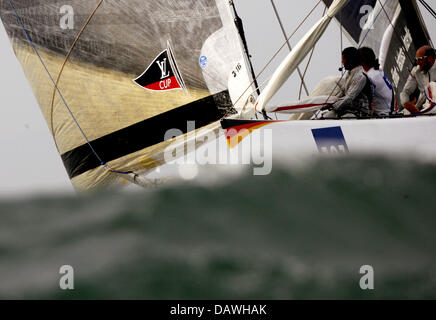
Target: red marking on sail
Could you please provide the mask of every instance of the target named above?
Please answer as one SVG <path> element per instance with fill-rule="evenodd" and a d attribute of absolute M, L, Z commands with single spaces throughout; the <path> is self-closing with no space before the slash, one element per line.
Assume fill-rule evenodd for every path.
<path fill-rule="evenodd" d="M 181 87 L 177 80 L 175 76 L 172 77 L 168 78 L 167 78 L 149 85 L 145 86 L 144 88 L 151 90 L 158 91 L 163 91 L 176 89 L 180 89 Z"/>
<path fill-rule="evenodd" d="M 310 104 L 294 106 L 290 106 L 280 107 L 275 110 L 278 111 L 295 110 L 320 106 L 325 106 L 329 104 L 323 103 L 321 104 Z"/>

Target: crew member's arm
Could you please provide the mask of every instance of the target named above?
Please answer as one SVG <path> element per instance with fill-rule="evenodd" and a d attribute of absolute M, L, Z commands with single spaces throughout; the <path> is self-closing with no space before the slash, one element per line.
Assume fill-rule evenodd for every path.
<path fill-rule="evenodd" d="M 359 95 L 365 87 L 367 81 L 365 75 L 361 74 L 356 74 L 351 85 L 345 94 L 345 96 L 341 98 L 335 103 L 333 104 L 333 108 L 336 112 L 340 112 L 348 108 L 352 108 L 353 107 L 352 103 Z"/>
<path fill-rule="evenodd" d="M 412 72 L 409 76 L 404 88 L 400 96 L 401 102 L 405 109 L 409 111 L 411 114 L 418 113 L 419 113 L 419 109 L 416 106 L 417 99 L 416 98 L 412 101 L 410 101 L 410 97 L 416 90 L 418 86 L 414 73 L 414 71 L 412 71 Z"/>

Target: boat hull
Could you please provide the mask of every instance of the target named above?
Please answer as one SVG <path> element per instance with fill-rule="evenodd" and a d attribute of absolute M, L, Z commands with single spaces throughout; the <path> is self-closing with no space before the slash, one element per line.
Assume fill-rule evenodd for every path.
<path fill-rule="evenodd" d="M 296 121 L 248 121 L 226 120 L 221 122 L 227 133 L 222 139 L 227 139 L 231 148 L 252 151 L 254 147 L 265 152 L 271 152 L 273 159 L 287 159 L 326 154 L 375 155 L 409 157 L 414 157 L 428 161 L 434 161 L 436 157 L 436 116 L 423 116 L 419 117 L 412 117 L 381 119 L 320 120 Z"/>

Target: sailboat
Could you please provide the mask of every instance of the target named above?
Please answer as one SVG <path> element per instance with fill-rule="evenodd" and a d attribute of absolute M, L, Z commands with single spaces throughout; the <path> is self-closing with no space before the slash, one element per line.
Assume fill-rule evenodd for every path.
<path fill-rule="evenodd" d="M 314 47 L 332 21 L 338 21 L 344 33 L 356 47 L 368 46 L 378 53 L 382 67 L 398 96 L 404 86 L 413 64 L 417 48 L 432 43 L 415 0 L 323 0 L 327 12 L 304 36 L 272 75 L 266 86 L 261 92 L 251 62 L 242 22 L 237 13 L 235 1 L 221 0 L 71 0 L 68 5 L 59 0 L 0 0 L 0 16 L 17 57 L 31 86 L 50 129 L 67 172 L 75 188 L 79 191 L 130 184 L 148 187 L 155 182 L 146 176 L 168 163 L 168 153 L 173 160 L 216 147 L 217 153 L 236 148 L 250 153 L 257 136 L 265 138 L 256 142 L 261 149 L 271 150 L 271 154 L 297 155 L 331 153 L 381 152 L 387 148 L 404 153 L 436 147 L 436 118 L 431 115 L 409 116 L 398 115 L 382 119 L 344 119 L 313 121 L 307 116 L 328 103 L 334 92 L 316 90 L 302 101 L 270 106 L 271 99 Z M 291 118 L 271 120 L 278 113 L 292 114 Z M 362 28 L 362 15 L 371 14 Z M 371 8 L 363 13 L 361 8 Z"/>

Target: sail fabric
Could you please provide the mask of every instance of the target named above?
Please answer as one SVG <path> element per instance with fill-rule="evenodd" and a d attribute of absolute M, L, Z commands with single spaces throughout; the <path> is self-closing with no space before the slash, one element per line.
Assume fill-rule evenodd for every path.
<path fill-rule="evenodd" d="M 403 1 L 393 0 L 353 0 L 338 13 L 336 14 L 336 18 L 343 27 L 345 33 L 353 44 L 357 47 L 369 47 L 373 49 L 379 59 L 381 68 L 385 73 L 389 80 L 393 85 L 398 102 L 399 96 L 414 65 L 414 59 L 417 49 L 423 45 L 429 44 L 428 32 L 422 21 L 416 1 L 412 0 Z M 323 0 L 327 6 L 331 6 L 332 0 Z"/>
<path fill-rule="evenodd" d="M 264 111 L 266 105 L 274 95 L 281 87 L 304 59 L 306 56 L 315 45 L 324 33 L 333 17 L 350 1 L 348 0 L 335 0 L 331 5 L 326 15 L 316 24 L 310 30 L 299 42 L 291 52 L 280 65 L 275 73 L 273 74 L 271 79 L 266 87 L 258 99 L 255 107 L 257 111 Z"/>
<path fill-rule="evenodd" d="M 202 127 L 216 129 L 218 121 L 227 114 L 234 112 L 234 102 L 251 83 L 247 61 L 228 0 L 104 0 L 91 19 L 67 59 L 68 54 L 78 34 L 98 4 L 100 0 L 70 0 L 67 7 L 63 0 L 0 0 L 0 16 L 16 53 L 52 133 L 69 175 L 78 190 L 120 183 L 119 177 L 104 169 L 100 164 L 107 163 L 116 170 L 146 172 L 163 163 L 163 149 L 172 142 L 163 140 L 168 129 L 178 129 L 184 134 L 190 134 Z M 196 129 L 187 128 L 187 121 L 195 121 Z M 58 82 L 58 92 L 49 76 Z M 239 87 L 228 85 L 237 80 Z"/>

